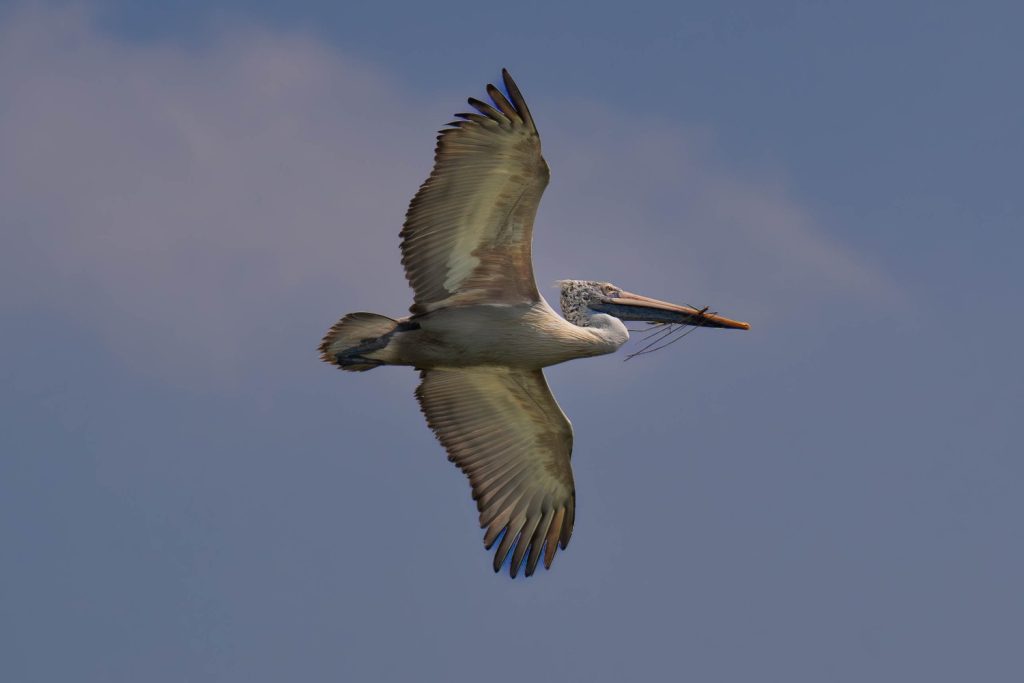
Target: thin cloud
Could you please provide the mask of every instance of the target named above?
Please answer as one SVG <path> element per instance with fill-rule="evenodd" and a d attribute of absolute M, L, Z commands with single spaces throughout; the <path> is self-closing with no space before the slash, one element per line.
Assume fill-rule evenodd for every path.
<path fill-rule="evenodd" d="M 241 339 L 267 333 L 276 310 L 305 290 L 353 291 L 372 274 L 394 271 L 364 296 L 368 305 L 405 294 L 397 259 L 372 263 L 364 255 L 393 249 L 407 194 L 429 163 L 429 141 L 419 145 L 420 169 L 407 161 L 412 145 L 398 119 L 401 104 L 384 77 L 338 56 L 306 36 L 246 30 L 224 35 L 198 54 L 182 48 L 128 44 L 100 32 L 86 12 L 35 8 L 10 17 L 1 36 L 0 87 L 7 97 L 0 120 L 0 199 L 5 207 L 5 239 L 13 241 L 4 298 L 9 306 L 31 297 L 33 303 L 54 308 L 97 330 L 125 360 L 144 363 L 169 350 L 202 373 L 231 366 Z M 181 362 L 169 361 L 169 372 L 179 372 Z"/>
<path fill-rule="evenodd" d="M 586 276 L 613 280 L 623 273 L 658 288 L 663 296 L 691 295 L 704 305 L 708 296 L 751 307 L 764 314 L 778 315 L 797 306 L 838 299 L 872 305 L 880 299 L 902 300 L 901 287 L 878 267 L 830 235 L 782 183 L 727 168 L 717 161 L 708 134 L 639 115 L 630 118 L 592 103 L 574 103 L 563 108 L 547 148 L 561 163 L 553 163 L 553 184 L 542 210 L 551 210 L 546 217 L 557 229 L 575 232 L 575 242 L 550 261 L 592 262 L 599 271 Z"/>
<path fill-rule="evenodd" d="M 431 130 L 445 118 L 411 122 L 410 117 L 459 106 L 416 99 L 391 77 L 306 35 L 248 27 L 223 30 L 201 49 L 125 42 L 102 31 L 82 8 L 46 9 L 35 6 L 8 15 L 0 36 L 0 185 L 6 260 L 0 306 L 50 309 L 94 331 L 123 361 L 166 380 L 196 382 L 239 373 L 250 361 L 238 349 L 280 335 L 281 314 L 300 302 L 321 318 L 310 322 L 309 349 L 334 316 L 356 307 L 399 314 L 410 299 L 399 267 L 397 234 L 408 200 L 430 167 Z M 586 102 L 588 121 L 579 123 L 580 103 L 548 99 L 539 115 L 555 179 L 542 207 L 537 252 L 539 279 L 594 276 L 668 296 L 684 286 L 702 301 L 712 290 L 729 302 L 765 306 L 773 299 L 849 295 L 870 299 L 894 288 L 885 276 L 820 230 L 806 212 L 780 189 L 716 168 L 687 132 L 662 123 L 639 127 L 629 115 Z"/>

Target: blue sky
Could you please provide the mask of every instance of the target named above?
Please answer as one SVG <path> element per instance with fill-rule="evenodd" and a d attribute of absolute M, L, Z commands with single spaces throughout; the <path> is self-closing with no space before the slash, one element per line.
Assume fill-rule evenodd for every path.
<path fill-rule="evenodd" d="M 518 680 L 529 676 L 572 680 L 1017 681 L 1024 673 L 1018 647 L 1024 635 L 1023 463 L 1017 438 L 1024 370 L 1020 359 L 1022 89 L 1021 10 L 1011 3 L 677 3 L 433 6 L 417 3 L 103 3 L 11 4 L 0 7 L 0 347 L 8 361 L 0 374 L 0 671 L 17 681 Z M 623 364 L 623 354 L 552 367 L 549 383 L 574 425 L 578 516 L 572 543 L 551 568 L 525 581 L 491 573 L 466 483 L 427 430 L 412 397 L 416 374 L 403 368 L 345 376 L 318 362 L 314 349 L 326 327 L 351 309 L 401 315 L 411 300 L 399 263 L 397 235 L 408 200 L 429 170 L 434 132 L 506 66 L 514 73 L 536 117 L 553 177 L 537 219 L 536 278 L 550 300 L 556 278 L 608 279 L 632 291 L 713 308 L 753 325 L 748 334 L 699 331 L 671 349 Z"/>

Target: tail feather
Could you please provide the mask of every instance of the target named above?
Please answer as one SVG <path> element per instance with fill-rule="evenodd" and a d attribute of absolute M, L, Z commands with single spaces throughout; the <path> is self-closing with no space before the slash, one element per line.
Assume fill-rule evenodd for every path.
<path fill-rule="evenodd" d="M 367 357 L 371 353 L 387 346 L 390 335 L 398 326 L 398 321 L 383 315 L 365 312 L 357 312 L 346 315 L 331 327 L 323 339 L 319 347 L 321 360 L 336 365 L 342 370 L 353 371 L 366 371 L 383 364 L 384 361 Z"/>

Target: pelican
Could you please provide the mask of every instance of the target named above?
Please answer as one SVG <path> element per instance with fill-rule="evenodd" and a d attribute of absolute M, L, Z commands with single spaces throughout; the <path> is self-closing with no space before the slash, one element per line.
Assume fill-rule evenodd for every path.
<path fill-rule="evenodd" d="M 541 369 L 570 360 L 613 353 L 630 338 L 623 320 L 747 330 L 749 325 L 688 306 L 674 304 L 627 292 L 606 281 L 560 280 L 561 318 L 538 291 L 533 272 L 531 250 L 534 217 L 550 176 L 534 121 L 521 93 L 506 69 L 502 73 L 506 94 L 490 83 L 486 88 L 491 104 L 469 97 L 474 112 L 461 114 L 438 133 L 434 169 L 411 201 L 400 236 L 403 267 L 415 297 L 408 317 L 397 319 L 366 312 L 349 313 L 330 328 L 319 347 L 321 359 L 346 371 L 366 371 L 384 365 L 413 366 L 421 375 L 416 397 L 429 425 L 453 462 L 468 476 L 488 551 L 498 541 L 492 567 L 498 573 L 511 551 L 510 575 L 515 578 L 525 560 L 525 576 L 532 576 L 541 557 L 549 569 L 558 547 L 567 548 L 575 519 L 575 487 L 570 463 L 573 427 L 553 396 Z"/>

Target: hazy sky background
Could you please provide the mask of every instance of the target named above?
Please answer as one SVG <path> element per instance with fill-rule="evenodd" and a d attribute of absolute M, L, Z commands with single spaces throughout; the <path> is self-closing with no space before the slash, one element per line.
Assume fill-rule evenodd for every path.
<path fill-rule="evenodd" d="M 1017 3 L 546 3 L 122 2 L 0 5 L 0 592 L 0 675 L 5 681 L 638 680 L 747 681 L 1018 681 L 1024 679 L 1024 460 L 1016 429 L 1024 412 L 1022 347 L 1024 94 L 1020 86 L 1023 11 Z M 552 301 L 558 277 L 610 280 L 632 291 L 712 308 L 752 324 L 750 333 L 702 330 L 668 350 L 623 364 L 624 353 L 551 368 L 548 379 L 574 428 L 578 517 L 572 542 L 550 571 L 514 581 L 491 572 L 467 484 L 429 432 L 412 397 L 416 373 L 403 368 L 344 375 L 316 360 L 320 335 L 348 310 L 403 314 L 412 299 L 400 269 L 397 234 L 409 199 L 430 169 L 434 132 L 506 66 L 519 81 L 538 123 L 553 177 L 539 214 L 535 246 L 538 283 Z"/>

